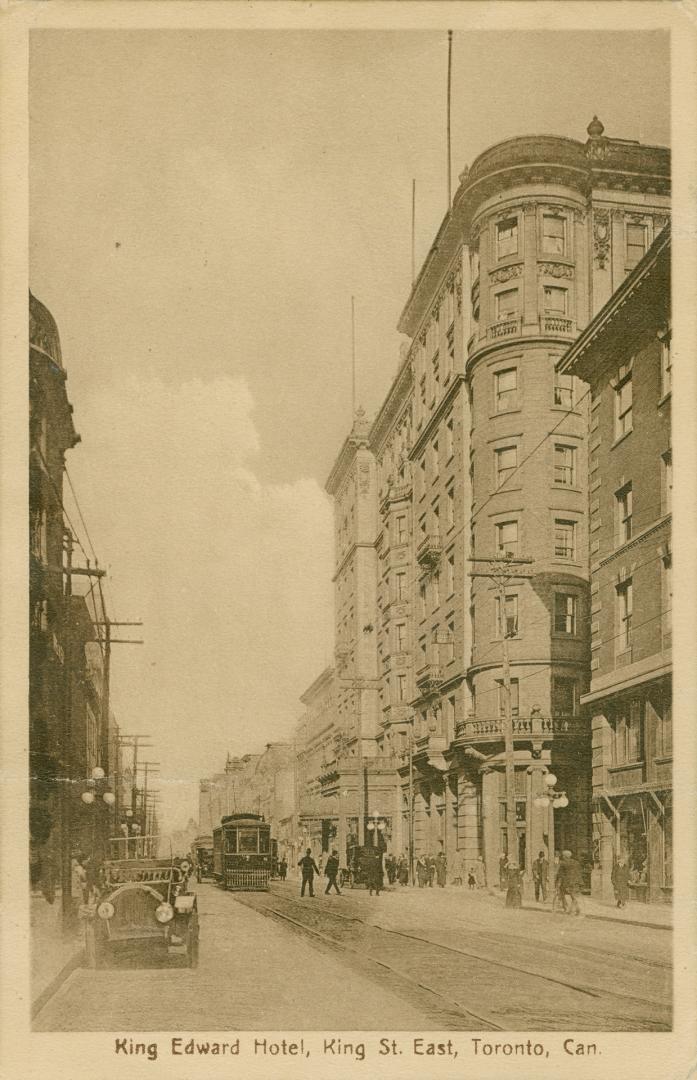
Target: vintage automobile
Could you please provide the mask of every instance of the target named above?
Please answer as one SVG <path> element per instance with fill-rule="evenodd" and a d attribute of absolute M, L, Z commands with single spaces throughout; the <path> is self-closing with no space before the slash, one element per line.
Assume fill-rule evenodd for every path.
<path fill-rule="evenodd" d="M 151 949 L 159 948 L 167 952 L 174 950 L 185 952 L 190 967 L 198 966 L 199 928 L 196 894 L 188 890 L 188 880 L 192 864 L 187 860 L 142 857 L 138 858 L 109 858 L 104 863 L 101 882 L 95 902 L 84 907 L 86 959 L 89 967 L 102 967 L 110 953 L 129 944 Z"/>
<path fill-rule="evenodd" d="M 197 881 L 200 883 L 205 878 L 214 879 L 213 858 L 213 835 L 197 836 L 192 844 L 191 850 L 193 863 L 196 870 Z"/>

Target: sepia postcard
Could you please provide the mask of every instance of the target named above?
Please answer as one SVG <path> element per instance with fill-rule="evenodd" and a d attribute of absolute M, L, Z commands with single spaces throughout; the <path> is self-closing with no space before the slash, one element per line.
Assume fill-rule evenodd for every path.
<path fill-rule="evenodd" d="M 417 2 L 91 2 L 5 3 L 1 11 L 2 560 L 3 1074 L 11 1079 L 164 1076 L 182 1078 L 490 1077 L 685 1080 L 697 1070 L 695 955 L 695 459 L 697 8 L 693 3 Z"/>

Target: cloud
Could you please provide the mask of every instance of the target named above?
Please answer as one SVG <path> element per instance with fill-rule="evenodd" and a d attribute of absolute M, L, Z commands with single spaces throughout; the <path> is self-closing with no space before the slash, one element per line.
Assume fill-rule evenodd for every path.
<path fill-rule="evenodd" d="M 263 452 L 254 421 L 254 402 L 245 381 L 229 378 L 168 384 L 147 376 L 115 382 L 74 402 L 82 444 L 69 455 L 68 464 L 99 559 L 109 567 L 110 618 L 143 618 L 145 646 L 114 646 L 112 700 L 122 731 L 152 735 L 149 759 L 160 762 L 159 786 L 170 825 L 196 813 L 197 779 L 222 768 L 226 750 L 238 753 L 260 750 L 267 741 L 289 737 L 300 708 L 298 696 L 326 664 L 332 646 L 332 533 L 330 500 L 313 478 L 278 484 L 260 482 L 253 467 Z M 142 636 L 138 630 L 118 636 Z"/>

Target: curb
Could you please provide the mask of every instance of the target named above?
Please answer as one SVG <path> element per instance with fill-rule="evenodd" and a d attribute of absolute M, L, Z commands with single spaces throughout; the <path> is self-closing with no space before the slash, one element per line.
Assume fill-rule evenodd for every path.
<path fill-rule="evenodd" d="M 63 966 L 44 989 L 32 1003 L 30 1010 L 30 1018 L 33 1020 L 72 973 L 76 969 L 84 965 L 85 959 L 85 950 L 80 948 Z"/>
<path fill-rule="evenodd" d="M 673 930 L 673 925 L 671 925 L 640 920 L 621 919 L 609 914 L 603 914 L 587 912 L 582 912 L 581 917 L 588 919 L 593 919 L 608 922 L 617 925 L 645 927 L 653 929 L 671 931 Z M 548 908 L 535 906 L 526 909 L 540 912 L 551 915 L 556 914 Z"/>

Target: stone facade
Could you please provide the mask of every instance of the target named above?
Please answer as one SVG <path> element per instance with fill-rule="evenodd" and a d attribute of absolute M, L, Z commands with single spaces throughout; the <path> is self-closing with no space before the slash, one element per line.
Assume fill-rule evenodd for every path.
<path fill-rule="evenodd" d="M 561 372 L 572 372 L 590 385 L 591 404 L 589 428 L 591 601 L 591 684 L 581 703 L 592 714 L 594 893 L 608 899 L 612 894 L 611 876 L 614 859 L 621 853 L 627 858 L 635 897 L 650 900 L 670 899 L 672 894 L 671 487 L 670 235 L 667 227 L 621 288 L 609 300 L 560 363 Z"/>

